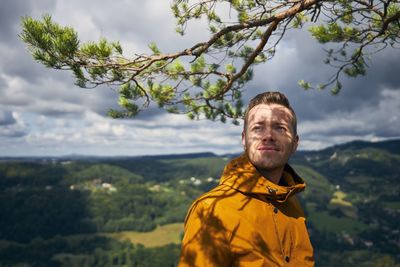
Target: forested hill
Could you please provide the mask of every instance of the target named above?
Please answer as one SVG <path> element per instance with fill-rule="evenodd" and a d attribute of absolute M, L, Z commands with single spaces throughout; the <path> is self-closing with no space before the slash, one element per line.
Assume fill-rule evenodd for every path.
<path fill-rule="evenodd" d="M 144 246 L 114 238 L 114 234 L 124 231 L 152 232 L 160 225 L 170 226 L 182 223 L 190 203 L 198 196 L 216 185 L 223 168 L 233 155 L 218 156 L 210 153 L 148 156 L 138 157 L 91 157 L 71 156 L 51 158 L 0 158 L 0 266 L 175 266 L 179 251 L 179 240 L 154 248 Z M 300 194 L 308 219 L 309 230 L 316 253 L 317 266 L 399 266 L 400 236 L 399 222 L 400 218 L 400 139 L 374 143 L 357 141 L 331 147 L 318 151 L 298 151 L 290 162 L 305 180 L 308 186 L 305 192 Z"/>

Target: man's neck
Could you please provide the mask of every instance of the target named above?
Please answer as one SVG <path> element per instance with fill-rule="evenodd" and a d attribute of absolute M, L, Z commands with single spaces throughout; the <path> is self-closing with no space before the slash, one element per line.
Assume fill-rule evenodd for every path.
<path fill-rule="evenodd" d="M 264 177 L 270 181 L 276 184 L 279 184 L 280 181 L 282 176 L 283 171 L 283 167 L 281 168 L 276 169 L 272 170 L 268 170 L 262 169 L 257 168 L 258 172 Z"/>

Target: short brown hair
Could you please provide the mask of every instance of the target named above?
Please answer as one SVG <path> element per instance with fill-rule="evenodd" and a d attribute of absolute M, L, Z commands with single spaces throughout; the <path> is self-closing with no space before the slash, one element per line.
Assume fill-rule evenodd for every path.
<path fill-rule="evenodd" d="M 292 121 L 294 132 L 297 136 L 297 118 L 295 113 L 291 106 L 287 97 L 283 94 L 279 92 L 265 92 L 257 95 L 252 99 L 250 101 L 246 110 L 244 118 L 244 130 L 246 129 L 249 111 L 254 107 L 260 104 L 276 104 L 281 105 L 289 109 L 291 113 L 293 116 L 293 121 Z"/>

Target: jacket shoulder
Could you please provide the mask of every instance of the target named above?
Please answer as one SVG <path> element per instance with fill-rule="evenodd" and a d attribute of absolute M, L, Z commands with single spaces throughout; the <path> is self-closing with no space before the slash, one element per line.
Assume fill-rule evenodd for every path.
<path fill-rule="evenodd" d="M 232 195 L 235 194 L 235 190 L 228 186 L 224 185 L 219 185 L 205 193 L 199 197 L 194 201 L 189 209 L 185 219 L 185 223 L 186 223 L 188 219 L 193 213 L 201 211 L 203 213 L 207 211 L 209 212 L 215 209 L 219 202 L 227 197 Z"/>

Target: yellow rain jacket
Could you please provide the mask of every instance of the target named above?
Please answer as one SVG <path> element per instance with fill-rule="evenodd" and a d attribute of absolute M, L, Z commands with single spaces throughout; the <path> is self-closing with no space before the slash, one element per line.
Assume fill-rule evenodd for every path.
<path fill-rule="evenodd" d="M 289 165 L 285 166 L 280 185 L 275 184 L 262 176 L 250 162 L 245 154 L 233 160 L 226 166 L 219 185 L 199 198 L 192 204 L 185 221 L 185 233 L 182 243 L 182 248 L 179 266 L 219 266 L 265 266 L 269 267 L 282 266 L 314 266 L 313 251 L 306 228 L 304 214 L 299 202 L 294 194 L 305 189 L 305 183 L 293 170 Z"/>

